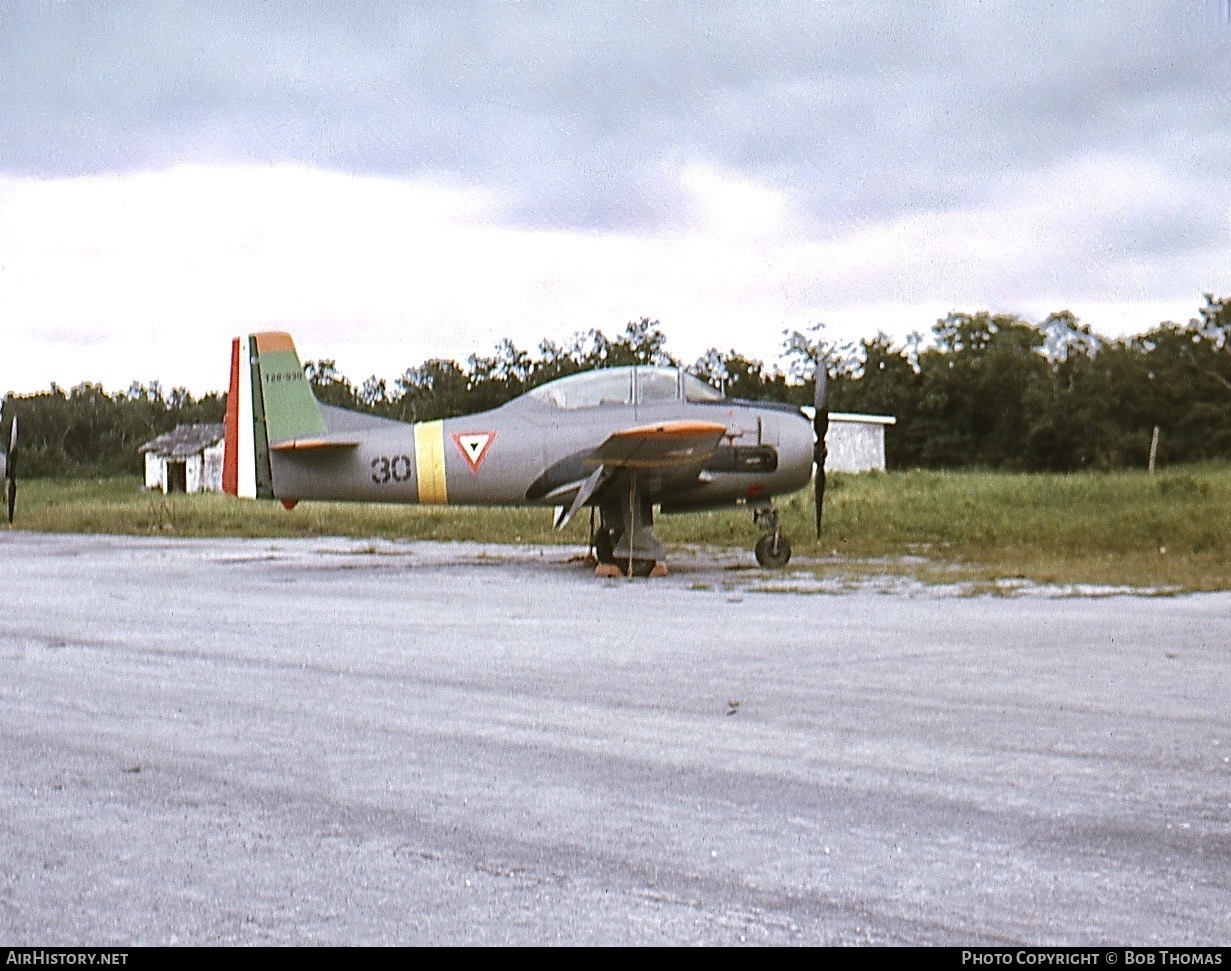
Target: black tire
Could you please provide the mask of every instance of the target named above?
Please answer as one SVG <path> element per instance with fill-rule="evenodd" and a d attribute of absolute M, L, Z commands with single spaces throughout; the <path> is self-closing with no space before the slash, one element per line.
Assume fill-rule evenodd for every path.
<path fill-rule="evenodd" d="M 599 563 L 604 564 L 614 564 L 615 560 L 613 552 L 614 544 L 610 534 L 606 528 L 600 527 L 596 533 L 595 542 L 595 554 Z"/>
<path fill-rule="evenodd" d="M 773 548 L 774 544 L 772 535 L 767 534 L 759 539 L 755 546 L 754 551 L 758 564 L 764 568 L 779 569 L 787 565 L 791 555 L 791 548 L 788 538 L 779 535 L 776 552 Z"/>

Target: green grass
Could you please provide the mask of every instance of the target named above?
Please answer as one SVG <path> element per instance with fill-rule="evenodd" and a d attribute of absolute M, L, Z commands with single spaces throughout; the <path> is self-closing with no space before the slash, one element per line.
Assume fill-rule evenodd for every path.
<path fill-rule="evenodd" d="M 916 472 L 830 477 L 822 541 L 813 539 L 811 492 L 803 492 L 781 502 L 784 530 L 792 539 L 797 559 L 819 559 L 826 570 L 905 572 L 930 581 L 961 579 L 982 582 L 1018 577 L 1037 582 L 1106 584 L 1184 590 L 1231 589 L 1231 465 L 1211 464 L 1169 470 L 1152 477 L 1138 472 L 1037 475 L 972 472 Z M 190 536 L 343 536 L 585 545 L 588 515 L 583 514 L 561 534 L 552 531 L 550 509 L 483 509 L 304 503 L 289 513 L 276 503 L 243 501 L 219 495 L 164 497 L 142 494 L 135 479 L 93 481 L 29 481 L 21 484 L 17 525 L 30 530 Z M 660 518 L 655 530 L 665 542 L 750 548 L 758 535 L 747 510 L 733 510 Z"/>
<path fill-rule="evenodd" d="M 1231 467 L 1221 463 L 1170 470 L 1152 477 L 1143 472 L 1095 473 L 1052 475 L 973 472 L 916 472 L 836 478 L 826 496 L 826 530 L 818 551 L 852 558 L 922 556 L 936 565 L 959 565 L 972 576 L 986 578 L 1020 577 L 1039 582 L 1173 586 L 1185 589 L 1231 589 Z M 786 528 L 796 536 L 807 532 L 810 496 L 793 498 L 787 505 Z"/>
<path fill-rule="evenodd" d="M 282 537 L 347 536 L 398 539 L 469 540 L 514 543 L 585 542 L 584 526 L 576 527 L 563 539 L 551 529 L 552 511 L 544 509 L 479 509 L 343 503 L 306 502 L 289 511 L 276 502 L 255 502 L 214 494 L 168 496 L 143 493 L 136 479 L 107 479 L 79 481 L 39 480 L 20 484 L 17 527 L 38 531 L 210 537 Z"/>

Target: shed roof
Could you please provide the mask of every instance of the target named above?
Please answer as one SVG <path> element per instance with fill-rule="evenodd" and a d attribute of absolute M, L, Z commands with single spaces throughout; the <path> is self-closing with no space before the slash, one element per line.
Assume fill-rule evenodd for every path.
<path fill-rule="evenodd" d="M 858 424 L 887 425 L 896 425 L 896 417 L 879 415 L 852 413 L 830 412 L 828 417 L 831 422 L 842 422 Z M 811 419 L 815 419 L 815 408 L 811 406 L 803 406 L 799 409 Z"/>
<path fill-rule="evenodd" d="M 199 453 L 223 440 L 225 432 L 225 424 L 190 424 L 177 426 L 174 430 L 165 433 L 140 446 L 139 453 L 152 452 L 159 456 L 173 458 L 183 458 Z"/>

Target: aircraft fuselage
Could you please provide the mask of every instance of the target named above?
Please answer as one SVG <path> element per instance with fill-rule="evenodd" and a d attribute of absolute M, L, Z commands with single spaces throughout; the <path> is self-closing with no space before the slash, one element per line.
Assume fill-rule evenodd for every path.
<path fill-rule="evenodd" d="M 657 403 L 645 406 L 611 405 L 566 412 L 546 408 L 524 397 L 496 409 L 467 416 L 416 424 L 382 422 L 366 427 L 357 447 L 324 452 L 275 452 L 270 455 L 274 497 L 288 502 L 304 499 L 462 505 L 566 505 L 578 482 L 595 469 L 585 458 L 611 434 L 631 426 L 686 420 L 720 423 L 727 429 L 722 443 L 689 484 L 671 485 L 681 480 L 677 470 L 648 469 L 640 473 L 642 490 L 668 512 L 767 499 L 805 487 L 812 477 L 813 431 L 807 417 L 797 410 L 730 401 Z M 336 410 L 322 408 L 328 425 Z"/>

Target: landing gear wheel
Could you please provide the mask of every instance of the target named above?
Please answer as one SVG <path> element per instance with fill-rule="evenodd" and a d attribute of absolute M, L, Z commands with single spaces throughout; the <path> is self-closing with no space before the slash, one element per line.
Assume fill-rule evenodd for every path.
<path fill-rule="evenodd" d="M 613 564 L 615 560 L 613 551 L 614 545 L 611 535 L 606 528 L 600 526 L 595 538 L 594 549 L 598 564 Z"/>
<path fill-rule="evenodd" d="M 656 564 L 655 560 L 634 559 L 632 562 L 632 571 L 628 575 L 632 577 L 646 578 L 650 577 Z M 628 565 L 627 559 L 619 564 L 622 569 L 627 569 Z"/>
<path fill-rule="evenodd" d="M 775 543 L 773 534 L 768 534 L 761 537 L 755 545 L 754 551 L 758 564 L 765 568 L 778 569 L 786 566 L 790 560 L 791 548 L 789 541 L 785 536 L 778 536 L 775 551 Z"/>

